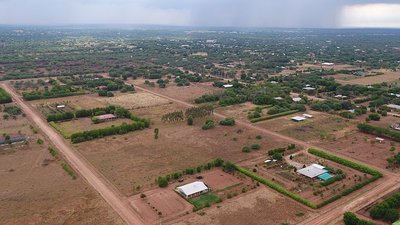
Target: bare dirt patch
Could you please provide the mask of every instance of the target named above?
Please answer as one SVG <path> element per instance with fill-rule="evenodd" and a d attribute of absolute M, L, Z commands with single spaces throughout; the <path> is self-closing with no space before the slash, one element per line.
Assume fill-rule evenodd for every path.
<path fill-rule="evenodd" d="M 189 167 L 194 167 L 207 162 L 218 157 L 235 162 L 255 157 L 276 146 L 289 144 L 263 135 L 261 140 L 254 138 L 261 133 L 253 130 L 237 126 L 227 127 L 217 125 L 214 129 L 202 130 L 201 127 L 206 118 L 202 119 L 195 119 L 193 126 L 188 126 L 186 122 L 166 123 L 161 122 L 161 116 L 168 112 L 183 109 L 177 104 L 168 104 L 149 108 L 133 110 L 134 114 L 144 118 L 150 118 L 152 122 L 151 128 L 123 135 L 103 138 L 95 141 L 86 142 L 75 145 L 78 150 L 107 177 L 123 192 L 128 195 L 137 193 L 136 187 L 148 188 L 155 185 L 155 180 L 158 176 L 180 171 Z M 241 148 L 245 145 L 249 146 L 255 143 L 261 144 L 261 149 L 246 153 L 241 152 Z M 159 128 L 159 138 L 154 140 L 154 128 Z M 220 121 L 214 117 L 216 122 Z"/>
<path fill-rule="evenodd" d="M 166 99 L 157 96 L 144 92 L 137 92 L 139 93 L 128 94 L 124 94 L 113 97 L 108 98 L 104 98 L 98 99 L 101 101 L 108 104 L 113 105 L 118 105 L 127 109 L 132 109 L 148 107 L 166 104 L 170 104 L 168 103 L 171 102 Z"/>
<path fill-rule="evenodd" d="M 69 97 L 60 98 L 44 99 L 31 101 L 30 103 L 35 106 L 37 107 L 41 105 L 45 105 L 56 104 L 62 102 L 64 102 L 74 109 L 76 110 L 85 109 L 89 109 L 108 106 L 107 105 L 107 104 L 101 101 L 101 97 L 97 96 L 97 94 L 90 94 L 90 95 L 68 96 Z"/>
<path fill-rule="evenodd" d="M 10 121 L 0 121 L 0 130 L 9 133 L 18 130 L 30 137 L 29 144 L 20 144 L 0 148 L 0 177 L 1 181 L 0 190 L 0 218 L 1 224 L 9 225 L 42 224 L 47 224 L 51 225 L 60 224 L 124 224 L 117 214 L 103 201 L 101 197 L 90 188 L 87 185 L 79 176 L 74 180 L 62 169 L 60 162 L 55 160 L 48 152 L 48 141 L 42 136 L 31 131 L 29 122 L 24 117 L 18 117 L 18 119 L 12 121 L 13 127 L 8 127 Z M 45 140 L 44 144 L 36 144 L 38 138 Z"/>
<path fill-rule="evenodd" d="M 190 102 L 194 99 L 206 94 L 220 93 L 224 90 L 213 86 L 211 82 L 199 83 L 191 83 L 190 86 L 185 86 L 179 87 L 172 81 L 168 84 L 166 88 L 159 88 L 158 86 L 154 87 L 149 87 L 144 84 L 144 79 L 136 79 L 138 80 L 129 81 L 136 85 L 167 96 L 180 100 Z"/>
<path fill-rule="evenodd" d="M 221 205 L 217 205 L 217 207 L 213 207 L 205 211 L 205 215 L 193 214 L 182 221 L 174 224 L 179 225 L 192 225 L 199 224 L 222 225 L 242 225 L 244 220 L 246 224 L 258 225 L 273 224 L 281 224 L 286 223 L 293 224 L 297 224 L 307 218 L 311 215 L 310 211 L 305 207 L 293 202 L 285 197 L 265 187 L 261 187 L 249 193 L 233 199 L 224 201 Z"/>

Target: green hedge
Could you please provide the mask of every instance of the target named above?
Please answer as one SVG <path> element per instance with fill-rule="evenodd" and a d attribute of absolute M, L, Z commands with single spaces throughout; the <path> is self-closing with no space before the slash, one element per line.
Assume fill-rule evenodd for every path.
<path fill-rule="evenodd" d="M 293 114 L 299 112 L 298 110 L 292 110 L 284 112 L 271 115 L 268 115 L 257 118 L 254 118 L 250 120 L 253 124 L 254 123 L 261 121 L 268 120 L 279 117 L 288 115 Z"/>
<path fill-rule="evenodd" d="M 235 165 L 235 169 L 240 172 L 246 175 L 259 182 L 264 184 L 285 195 L 309 207 L 315 209 L 317 208 L 317 206 L 309 202 L 309 201 L 294 193 L 289 191 L 275 183 L 264 178 L 259 176 L 256 174 L 247 170 L 244 168 L 237 165 Z"/>
<path fill-rule="evenodd" d="M 130 124 L 124 123 L 118 126 L 107 127 L 105 128 L 86 131 L 75 133 L 71 135 L 71 141 L 72 143 L 76 143 L 93 140 L 94 139 L 101 138 L 107 136 L 119 134 L 120 135 L 125 134 L 129 132 L 138 130 L 142 130 L 149 127 L 151 123 L 147 120 L 143 119 L 139 121 L 136 121 Z"/>
<path fill-rule="evenodd" d="M 8 103 L 12 102 L 12 98 L 11 97 L 4 89 L 0 88 L 0 104 Z"/>
<path fill-rule="evenodd" d="M 330 160 L 348 167 L 352 168 L 361 172 L 370 174 L 374 176 L 381 177 L 383 176 L 380 172 L 363 165 L 358 164 L 354 162 L 344 159 L 334 155 L 330 154 L 326 152 L 311 148 L 308 151 L 309 153 L 317 156 L 323 158 Z"/>
<path fill-rule="evenodd" d="M 358 129 L 363 132 L 376 135 L 383 135 L 387 137 L 394 139 L 392 140 L 400 141 L 400 132 L 392 130 L 388 128 L 373 126 L 369 124 L 363 123 L 361 123 L 357 125 Z"/>

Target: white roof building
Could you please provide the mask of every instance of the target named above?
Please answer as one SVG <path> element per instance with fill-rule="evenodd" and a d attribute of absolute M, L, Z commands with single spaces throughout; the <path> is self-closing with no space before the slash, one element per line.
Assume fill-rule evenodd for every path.
<path fill-rule="evenodd" d="M 323 168 L 326 168 L 318 164 L 313 164 L 309 166 L 296 171 L 300 174 L 301 174 L 310 178 L 314 178 L 320 175 L 329 172 Z"/>
<path fill-rule="evenodd" d="M 226 84 L 222 86 L 225 88 L 230 88 L 234 86 L 230 84 Z"/>
<path fill-rule="evenodd" d="M 209 191 L 209 188 L 201 181 L 197 181 L 181 186 L 177 187 L 176 190 L 177 191 L 182 195 L 187 198 L 198 196 L 203 193 L 205 193 Z"/>
<path fill-rule="evenodd" d="M 400 105 L 390 104 L 388 104 L 387 107 L 394 109 L 400 110 L 398 109 L 400 109 Z"/>
<path fill-rule="evenodd" d="M 295 116 L 290 119 L 293 120 L 297 122 L 299 122 L 305 120 L 306 120 L 306 118 L 301 116 Z"/>
<path fill-rule="evenodd" d="M 281 97 L 276 97 L 273 99 L 278 100 L 283 100 L 283 98 Z"/>
<path fill-rule="evenodd" d="M 314 90 L 317 88 L 311 87 L 304 87 L 303 90 L 308 90 L 306 91 Z"/>
<path fill-rule="evenodd" d="M 57 105 L 57 108 L 65 108 L 65 105 Z"/>
<path fill-rule="evenodd" d="M 274 81 L 269 82 L 272 84 L 278 84 L 280 82 Z"/>
<path fill-rule="evenodd" d="M 302 98 L 298 97 L 296 97 L 294 98 L 291 99 L 295 102 L 298 102 L 302 100 Z"/>

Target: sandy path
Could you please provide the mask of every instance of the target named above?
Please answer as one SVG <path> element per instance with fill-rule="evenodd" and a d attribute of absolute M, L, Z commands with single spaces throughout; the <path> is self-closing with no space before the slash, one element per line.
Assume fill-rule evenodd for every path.
<path fill-rule="evenodd" d="M 121 217 L 127 224 L 138 225 L 144 224 L 143 220 L 140 216 L 129 204 L 127 198 L 121 195 L 118 191 L 105 181 L 101 175 L 84 159 L 65 142 L 63 138 L 50 127 L 33 108 L 24 102 L 11 87 L 4 83 L 0 85 L 11 95 L 14 100 L 21 108 L 28 117 L 42 130 L 45 135 L 47 135 L 54 145 L 64 157 L 72 167 L 74 169 L 101 195 L 104 199 Z"/>
<path fill-rule="evenodd" d="M 356 211 L 375 201 L 396 189 L 400 188 L 400 177 L 399 175 L 379 168 L 371 165 L 367 165 L 370 167 L 381 172 L 385 176 L 379 180 L 348 196 L 343 197 L 342 201 L 336 201 L 320 209 L 314 211 L 318 212 L 316 216 L 311 217 L 300 224 L 315 225 L 335 224 L 342 219 L 343 213 L 347 211 Z M 312 145 L 303 141 L 292 138 L 257 126 L 246 121 L 236 120 L 236 124 L 245 127 L 256 130 L 269 136 L 302 146 L 304 148 L 303 152 L 307 153 L 307 148 L 314 148 L 323 149 Z M 189 107 L 194 107 L 195 105 L 157 93 L 136 85 L 135 88 L 170 100 L 179 104 Z M 359 160 L 340 155 L 340 157 L 353 161 L 360 164 L 366 164 L 359 161 Z M 225 118 L 228 116 L 218 113 L 214 113 L 214 115 L 220 118 Z"/>

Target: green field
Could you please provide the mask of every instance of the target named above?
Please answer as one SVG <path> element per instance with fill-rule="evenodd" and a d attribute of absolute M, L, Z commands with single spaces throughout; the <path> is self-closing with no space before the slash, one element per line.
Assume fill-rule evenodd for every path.
<path fill-rule="evenodd" d="M 212 193 L 208 193 L 192 199 L 189 200 L 189 201 L 193 206 L 194 204 L 194 209 L 197 210 L 207 207 L 211 206 L 211 205 L 222 201 L 221 200 L 219 197 Z"/>

